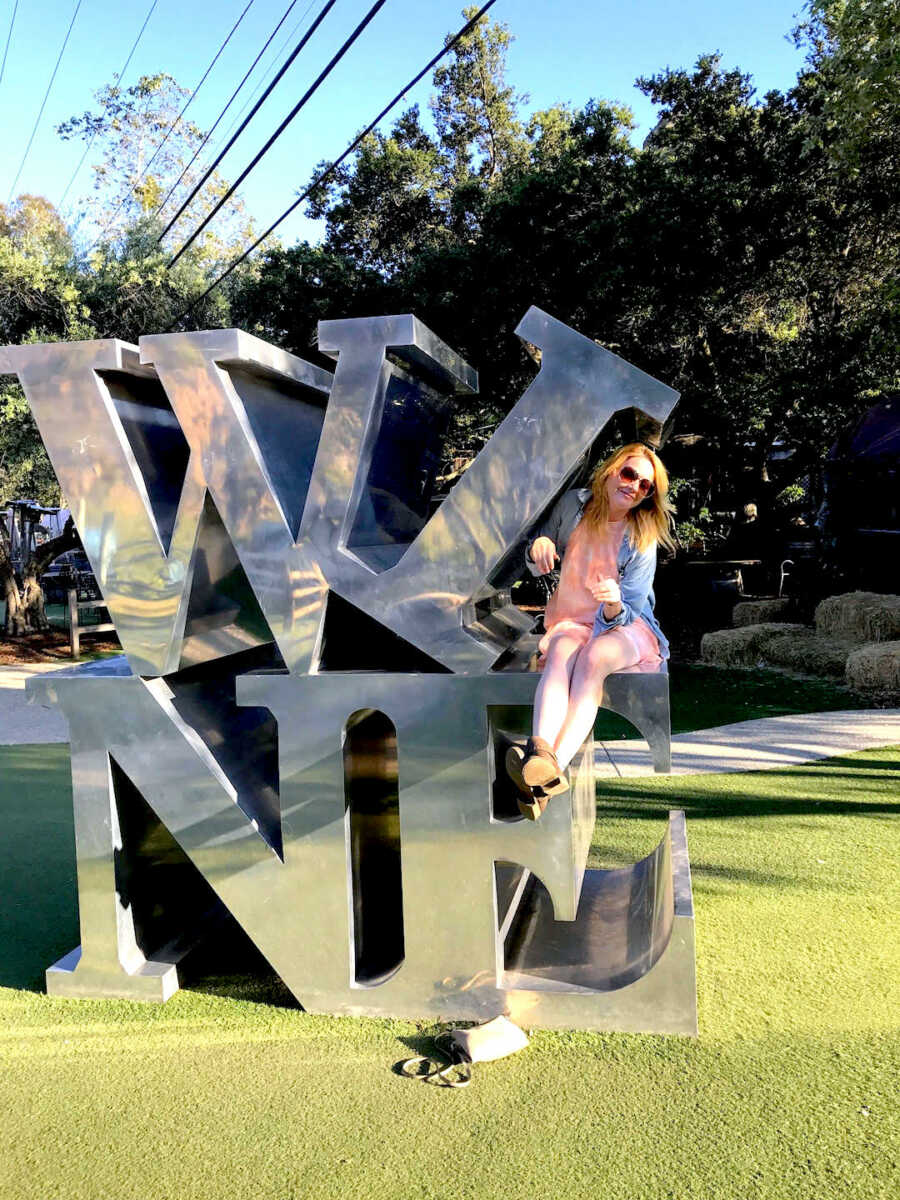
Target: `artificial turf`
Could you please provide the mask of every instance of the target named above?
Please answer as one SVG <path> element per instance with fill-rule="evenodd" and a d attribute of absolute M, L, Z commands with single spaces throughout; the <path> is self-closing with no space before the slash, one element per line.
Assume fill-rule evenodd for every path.
<path fill-rule="evenodd" d="M 427 1027 L 410 1022 L 309 1016 L 290 1004 L 276 981 L 200 980 L 163 1006 L 50 999 L 35 990 L 42 967 L 74 942 L 72 838 L 65 746 L 0 749 L 0 808 L 5 927 L 0 932 L 0 984 L 0 1028 L 0 1197 L 18 1200 L 120 1200 L 371 1197 L 595 1197 L 612 1200 L 893 1198 L 897 1193 L 898 957 L 896 822 L 900 748 L 869 751 L 812 765 L 752 774 L 603 781 L 592 865 L 614 865 L 646 854 L 661 835 L 668 807 L 686 808 L 696 904 L 700 1039 L 538 1032 L 523 1054 L 477 1068 L 469 1090 L 448 1091 L 399 1078 L 390 1066 L 420 1045 Z"/>
<path fill-rule="evenodd" d="M 673 733 L 691 732 L 747 720 L 804 713 L 873 708 L 886 701 L 853 691 L 835 679 L 804 677 L 765 668 L 725 668 L 699 663 L 669 663 L 671 726 Z M 628 721 L 602 708 L 598 713 L 594 731 L 596 739 L 605 741 L 639 736 Z M 889 697 L 886 702 L 893 703 L 896 698 Z"/>

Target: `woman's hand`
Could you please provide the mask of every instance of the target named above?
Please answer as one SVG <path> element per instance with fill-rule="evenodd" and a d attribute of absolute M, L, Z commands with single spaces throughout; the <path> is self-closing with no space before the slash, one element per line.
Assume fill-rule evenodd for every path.
<path fill-rule="evenodd" d="M 534 541 L 530 549 L 530 555 L 540 574 L 547 574 L 552 571 L 557 560 L 558 556 L 555 544 L 549 537 L 541 536 Z"/>
<path fill-rule="evenodd" d="M 593 597 L 597 602 L 615 608 L 617 612 L 622 605 L 620 588 L 616 579 L 605 577 L 600 577 L 588 586 Z"/>

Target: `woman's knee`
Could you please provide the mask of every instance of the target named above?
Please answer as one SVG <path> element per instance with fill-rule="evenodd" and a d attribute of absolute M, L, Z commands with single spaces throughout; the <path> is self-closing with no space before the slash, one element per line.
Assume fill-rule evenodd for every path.
<path fill-rule="evenodd" d="M 573 638 L 565 636 L 559 636 L 552 640 L 546 652 L 546 668 L 552 668 L 566 669 L 574 656 L 578 653 L 582 643 Z"/>
<path fill-rule="evenodd" d="M 586 664 L 593 670 L 613 670 L 621 656 L 619 648 L 612 640 L 603 636 L 591 639 L 584 648 L 582 655 Z"/>
<path fill-rule="evenodd" d="M 606 676 L 622 667 L 621 654 L 620 650 L 616 645 L 606 641 L 602 638 L 595 638 L 585 645 L 579 654 L 573 678 L 573 688 L 577 686 L 582 690 L 589 688 L 599 696 Z"/>

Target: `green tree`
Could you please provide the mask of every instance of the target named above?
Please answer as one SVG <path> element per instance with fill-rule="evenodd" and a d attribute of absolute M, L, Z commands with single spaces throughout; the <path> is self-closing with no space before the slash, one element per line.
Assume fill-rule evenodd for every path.
<path fill-rule="evenodd" d="M 489 23 L 486 16 L 455 44 L 451 57 L 436 68 L 432 79 L 435 89 L 430 105 L 450 182 L 457 187 L 476 179 L 487 186 L 495 183 L 509 168 L 527 161 L 527 143 L 518 113 L 526 97 L 515 93 L 505 80 L 505 59 L 512 37 L 508 27 L 500 22 Z M 463 16 L 470 21 L 478 11 L 476 5 L 463 9 Z"/>
<path fill-rule="evenodd" d="M 8 206 L 0 205 L 0 345 L 93 336 L 74 261 L 70 236 L 58 213 L 44 198 L 25 194 Z M 9 379 L 0 379 L 0 502 L 25 496 L 45 505 L 59 504 L 59 487 L 19 384 Z"/>
<path fill-rule="evenodd" d="M 525 129 L 517 113 L 523 99 L 505 84 L 505 53 L 512 38 L 507 27 L 484 18 L 454 46 L 447 64 L 439 66 L 432 75 L 435 91 L 429 106 L 435 122 L 435 135 L 424 128 L 416 105 L 402 113 L 387 136 L 376 131 L 365 139 L 351 160 L 314 193 L 307 208 L 308 216 L 326 219 L 325 247 L 331 252 L 346 255 L 359 267 L 374 268 L 389 277 L 404 269 L 417 255 L 469 245 L 476 236 L 486 197 L 507 174 L 528 164 L 533 141 L 541 141 L 545 152 L 556 132 L 550 112 Z M 562 106 L 556 114 L 556 124 L 564 123 L 566 111 Z M 466 8 L 463 14 L 470 19 L 478 9 Z"/>
<path fill-rule="evenodd" d="M 20 386 L 12 381 L 0 379 L 0 506 L 13 499 L 25 498 L 33 500 L 42 506 L 57 506 L 61 504 L 61 495 L 58 483 Z"/>
<path fill-rule="evenodd" d="M 76 208 L 76 223 L 91 243 L 115 243 L 150 216 L 173 214 L 205 173 L 206 163 L 201 156 L 190 164 L 204 137 L 203 131 L 180 114 L 189 93 L 166 73 L 142 76 L 134 86 L 123 90 L 114 82 L 96 92 L 99 110 L 76 115 L 56 127 L 61 140 L 84 140 L 92 153 L 91 169 L 94 177 L 92 194 L 82 198 Z M 234 197 L 220 212 L 198 239 L 198 250 L 217 263 L 245 242 L 253 232 L 240 198 Z M 227 190 L 227 183 L 216 171 L 169 234 L 172 245 L 180 245 Z M 166 202 L 166 197 L 180 176 L 181 180 Z"/>
<path fill-rule="evenodd" d="M 28 334 L 77 338 L 84 335 L 86 314 L 80 298 L 77 275 L 72 260 L 72 245 L 67 229 L 55 209 L 43 197 L 22 194 L 10 206 L 0 205 L 0 344 L 16 344 L 27 338 Z"/>
<path fill-rule="evenodd" d="M 811 0 L 807 7 L 807 19 L 793 31 L 796 43 L 806 48 L 818 95 L 816 118 L 810 125 L 811 137 L 850 170 L 861 170 L 874 152 L 892 158 L 895 179 L 900 138 L 900 92 L 897 85 L 900 74 L 900 9 L 894 0 Z"/>
<path fill-rule="evenodd" d="M 319 320 L 370 315 L 397 310 L 402 300 L 391 284 L 375 269 L 358 265 L 354 259 L 322 247 L 313 247 L 304 242 L 287 249 L 277 246 L 264 253 L 256 274 L 236 282 L 230 297 L 232 319 L 236 325 L 303 357 L 316 359 L 316 329 Z M 323 364 L 334 365 L 323 357 Z"/>
<path fill-rule="evenodd" d="M 307 206 L 308 216 L 327 219 L 325 244 L 330 253 L 341 255 L 363 269 L 372 268 L 387 276 L 401 269 L 423 248 L 447 243 L 448 191 L 445 185 L 447 165 L 437 145 L 421 126 L 417 105 L 402 114 L 387 136 L 376 131 L 363 140 L 351 165 L 340 168 Z"/>
<path fill-rule="evenodd" d="M 808 138 L 807 153 L 823 155 L 830 169 L 828 184 L 833 201 L 830 222 L 842 232 L 832 268 L 837 278 L 834 297 L 847 331 L 859 345 L 867 363 L 867 389 L 872 393 L 900 386 L 897 363 L 900 346 L 900 74 L 900 10 L 892 0 L 814 0 L 808 7 L 808 20 L 794 32 L 797 43 L 806 47 L 809 68 L 801 81 L 805 90 Z"/>

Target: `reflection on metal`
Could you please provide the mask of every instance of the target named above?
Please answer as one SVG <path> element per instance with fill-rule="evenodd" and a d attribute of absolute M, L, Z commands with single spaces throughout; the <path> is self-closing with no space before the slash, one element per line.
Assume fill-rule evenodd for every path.
<path fill-rule="evenodd" d="M 398 969 L 404 958 L 404 928 L 396 730 L 385 714 L 372 709 L 360 709 L 347 720 L 343 739 L 344 785 L 348 830 L 354 952 L 354 978 L 357 983 L 378 984 Z"/>
<path fill-rule="evenodd" d="M 669 773 L 671 769 L 671 732 L 668 676 L 665 661 L 660 667 L 636 667 L 627 669 L 608 676 L 604 682 L 601 706 L 622 716 L 638 729 L 648 743 L 654 768 L 657 773 Z"/>
<path fill-rule="evenodd" d="M 305 1007 L 331 1012 L 483 1019 L 504 1011 L 523 1024 L 693 1032 L 696 1024 L 689 880 L 682 828 L 676 820 L 653 856 L 622 873 L 585 870 L 595 817 L 592 746 L 587 744 L 573 769 L 574 786 L 535 823 L 521 821 L 501 763 L 509 739 L 527 732 L 536 677 L 525 670 L 531 639 L 528 622 L 495 583 L 514 549 L 561 492 L 612 414 L 630 406 L 662 424 L 678 400 L 676 393 L 534 308 L 517 331 L 542 351 L 541 370 L 488 444 L 436 511 L 431 506 L 440 439 L 455 399 L 477 389 L 473 370 L 411 315 L 323 322 L 319 348 L 338 359 L 334 375 L 235 330 L 142 337 L 139 350 L 114 341 L 0 349 L 0 370 L 19 374 L 131 665 L 36 679 L 31 690 L 61 705 L 70 725 L 82 945 L 47 973 L 53 994 L 165 999 L 177 985 L 177 963 L 188 941 L 230 912 Z M 639 674 L 609 677 L 603 703 L 631 719 L 648 738 L 657 770 L 668 770 L 668 679 Z"/>
<path fill-rule="evenodd" d="M 516 331 L 543 351 L 540 372 L 438 510 L 426 520 L 435 462 L 434 447 L 451 397 L 477 388 L 473 370 L 411 315 L 322 322 L 319 348 L 338 357 L 335 376 L 236 330 L 142 337 L 139 350 L 115 341 L 0 348 L 0 369 L 18 373 L 133 670 L 149 676 L 245 649 L 273 636 L 290 671 L 316 671 L 327 592 L 336 592 L 455 673 L 485 672 L 523 631 L 520 616 L 509 602 L 491 605 L 493 572 L 555 497 L 613 413 L 633 406 L 662 423 L 673 409 L 678 394 L 534 307 Z M 266 620 L 253 620 L 246 579 Z M 480 620 L 479 607 L 491 609 L 491 621 Z M 226 538 L 237 559 L 221 549 Z"/>
<path fill-rule="evenodd" d="M 17 372 L 120 639 L 136 673 L 166 674 L 178 669 L 185 654 L 193 661 L 205 661 L 245 649 L 269 638 L 252 619 L 257 609 L 231 545 L 208 498 L 201 462 L 189 449 L 156 373 L 140 364 L 137 348 L 110 339 L 96 342 L 43 344 L 0 348 L 0 370 Z M 330 383 L 328 374 L 243 334 L 232 334 L 232 355 L 239 363 L 249 359 L 270 371 L 280 387 L 313 392 L 323 407 Z M 288 590 L 283 566 L 274 570 L 284 591 Z"/>
<path fill-rule="evenodd" d="M 508 991 L 508 1015 L 520 1025 L 532 1025 L 536 997 L 551 995 L 554 1000 L 540 1025 L 697 1034 L 696 1011 L 694 920 L 683 811 L 670 812 L 667 831 L 655 850 L 632 868 L 586 871 L 576 920 L 568 927 L 555 920 L 546 891 L 537 880 L 529 880 L 517 923 L 506 939 L 503 985 Z"/>

